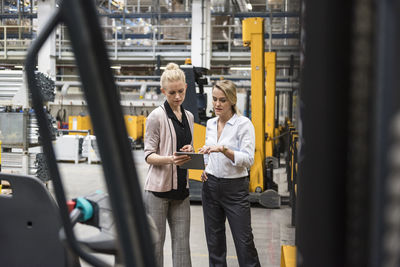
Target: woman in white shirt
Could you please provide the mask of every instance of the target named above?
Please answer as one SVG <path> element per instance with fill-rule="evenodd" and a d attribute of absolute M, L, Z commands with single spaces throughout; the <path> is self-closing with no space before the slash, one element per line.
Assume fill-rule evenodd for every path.
<path fill-rule="evenodd" d="M 254 162 L 255 140 L 254 127 L 249 119 L 238 114 L 236 106 L 237 97 L 234 83 L 228 80 L 217 81 L 212 90 L 214 112 L 218 116 L 207 121 L 205 146 L 199 152 L 206 154 L 205 159 L 207 166 L 202 175 L 203 186 L 202 193 L 202 198 L 206 236 L 209 255 L 209 266 L 227 266 L 226 257 L 226 247 L 225 222 L 227 217 L 230 226 L 240 267 L 260 266 L 257 251 L 254 244 L 251 223 L 249 196 L 249 185 L 248 170 Z"/>

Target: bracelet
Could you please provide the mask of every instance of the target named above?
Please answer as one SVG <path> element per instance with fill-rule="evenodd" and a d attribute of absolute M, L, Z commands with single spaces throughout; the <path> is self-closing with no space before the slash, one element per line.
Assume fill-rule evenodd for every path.
<path fill-rule="evenodd" d="M 223 144 L 222 146 L 222 152 L 225 156 L 225 154 L 228 149 L 229 148 L 226 148 Z"/>

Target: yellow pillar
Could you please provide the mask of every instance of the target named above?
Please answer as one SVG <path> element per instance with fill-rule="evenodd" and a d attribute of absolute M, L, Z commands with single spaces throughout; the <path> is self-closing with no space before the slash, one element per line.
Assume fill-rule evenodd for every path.
<path fill-rule="evenodd" d="M 268 138 L 265 142 L 266 144 L 266 157 L 273 157 L 273 147 L 274 143 L 272 138 L 274 137 L 275 119 L 275 106 L 276 84 L 276 52 L 265 52 L 265 59 L 266 81 L 266 93 L 265 116 L 265 132 Z"/>
<path fill-rule="evenodd" d="M 264 171 L 265 167 L 264 163 L 265 155 L 265 114 L 264 110 L 265 102 L 265 90 L 264 47 L 264 18 L 248 18 L 243 20 L 242 30 L 243 34 L 243 45 L 251 47 L 251 112 L 252 122 L 255 128 L 255 136 L 256 140 L 255 149 L 255 159 L 250 171 L 250 192 L 263 191 L 264 187 Z"/>

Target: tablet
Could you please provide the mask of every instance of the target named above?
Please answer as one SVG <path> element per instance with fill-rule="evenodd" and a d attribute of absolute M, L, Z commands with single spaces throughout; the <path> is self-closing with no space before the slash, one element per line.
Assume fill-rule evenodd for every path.
<path fill-rule="evenodd" d="M 191 160 L 187 162 L 180 166 L 180 168 L 185 169 L 197 169 L 204 170 L 205 168 L 204 159 L 204 155 L 199 153 L 189 152 L 176 152 L 177 155 L 189 155 L 191 158 Z"/>

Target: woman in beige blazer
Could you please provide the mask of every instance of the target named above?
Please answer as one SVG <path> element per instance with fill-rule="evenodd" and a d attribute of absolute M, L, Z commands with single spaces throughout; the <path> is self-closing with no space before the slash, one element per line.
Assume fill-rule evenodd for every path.
<path fill-rule="evenodd" d="M 145 203 L 147 211 L 154 221 L 158 229 L 159 238 L 155 246 L 155 252 L 158 266 L 163 266 L 163 250 L 167 220 L 171 233 L 173 267 L 190 267 L 191 263 L 189 242 L 190 222 L 190 208 L 187 170 L 179 167 L 190 159 L 189 155 L 176 155 L 175 151 L 184 151 L 189 152 L 193 151 L 192 143 L 194 115 L 182 107 L 187 87 L 183 71 L 175 63 L 169 63 L 161 77 L 161 91 L 166 97 L 165 103 L 152 111 L 146 119 L 146 132 L 144 142 L 145 159 L 149 166 L 145 188 Z"/>

